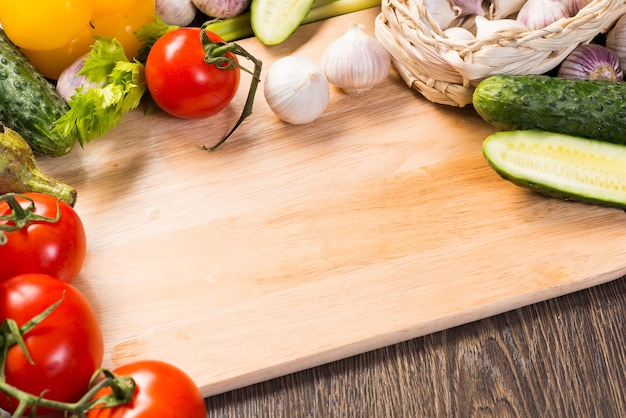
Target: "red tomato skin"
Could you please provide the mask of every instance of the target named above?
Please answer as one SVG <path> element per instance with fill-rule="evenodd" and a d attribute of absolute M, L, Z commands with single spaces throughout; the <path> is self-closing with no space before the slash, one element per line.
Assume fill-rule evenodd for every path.
<path fill-rule="evenodd" d="M 46 194 L 36 193 L 24 193 L 33 200 L 35 205 L 35 213 L 50 218 L 56 218 L 58 201 L 61 217 L 59 221 L 54 223 L 40 222 L 32 223 L 17 231 L 5 233 L 8 239 L 7 244 L 0 246 L 0 281 L 25 273 L 39 273 L 49 275 L 70 283 L 74 281 L 82 268 L 86 255 L 86 235 L 83 223 L 73 208 L 64 202 Z M 11 212 L 9 206 L 6 202 L 0 202 L 0 216 L 7 215 Z M 30 202 L 22 198 L 17 198 L 23 207 L 27 207 Z"/>
<path fill-rule="evenodd" d="M 176 418 L 180 417 L 191 418 L 207 418 L 206 407 L 201 393 L 194 381 L 184 372 L 175 366 L 165 362 L 156 360 L 143 360 L 123 365 L 113 370 L 117 375 L 130 376 L 135 380 L 136 385 L 133 398 L 129 403 L 112 408 L 94 409 L 87 414 L 87 418 Z M 96 394 L 96 398 L 110 393 L 110 389 L 104 389 Z"/>
<path fill-rule="evenodd" d="M 213 64 L 206 64 L 204 60 L 205 54 L 200 39 L 200 28 L 194 27 L 185 27 L 169 32 L 158 39 L 152 47 L 147 59 L 145 68 L 146 84 L 151 95 L 156 104 L 164 111 L 174 116 L 185 119 L 199 119 L 211 116 L 221 111 L 231 102 L 237 91 L 240 79 L 240 70 L 236 67 L 229 69 L 221 69 Z M 224 42 L 219 36 L 207 30 L 210 39 L 215 42 Z M 228 56 L 236 60 L 236 57 L 229 53 Z"/>
<path fill-rule="evenodd" d="M 25 274 L 0 282 L 0 323 L 11 317 L 20 326 L 59 300 L 65 295 L 63 300 L 50 315 L 24 336 L 26 346 L 34 362 L 34 366 L 29 363 L 20 347 L 15 345 L 9 349 L 6 365 L 6 382 L 29 393 L 39 394 L 46 390 L 45 398 L 66 402 L 75 402 L 88 390 L 90 377 L 101 365 L 104 351 L 103 336 L 97 318 L 86 297 L 76 288 L 70 284 L 53 277 L 40 274 Z M 12 399 L 0 394 L 0 408 L 12 412 L 18 403 Z M 38 413 L 50 412 L 39 407 Z"/>

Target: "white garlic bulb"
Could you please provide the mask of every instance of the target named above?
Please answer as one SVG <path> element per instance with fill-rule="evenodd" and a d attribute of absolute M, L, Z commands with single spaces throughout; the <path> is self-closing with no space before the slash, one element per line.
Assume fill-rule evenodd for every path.
<path fill-rule="evenodd" d="M 517 20 L 532 30 L 542 29 L 562 18 L 570 17 L 568 7 L 559 0 L 528 0 L 521 8 L 517 16 Z"/>
<path fill-rule="evenodd" d="M 293 124 L 303 124 L 311 122 L 323 114 L 328 105 L 330 94 L 330 87 L 327 77 L 318 65 L 313 61 L 304 57 L 292 55 L 283 57 L 274 62 L 266 74 L 264 84 L 264 93 L 266 101 L 272 111 L 283 121 Z"/>
<path fill-rule="evenodd" d="M 196 16 L 197 11 L 196 7 L 191 0 L 155 0 L 156 14 L 167 24 L 171 25 L 186 26 L 193 22 Z"/>
<path fill-rule="evenodd" d="M 364 32 L 362 24 L 352 23 L 346 33 L 328 45 L 321 58 L 321 67 L 330 82 L 348 93 L 356 93 L 369 90 L 387 78 L 391 65 L 389 54 L 380 41 Z"/>

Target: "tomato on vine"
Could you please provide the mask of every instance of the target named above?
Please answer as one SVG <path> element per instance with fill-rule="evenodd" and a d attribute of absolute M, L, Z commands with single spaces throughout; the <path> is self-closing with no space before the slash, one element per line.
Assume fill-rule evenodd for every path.
<path fill-rule="evenodd" d="M 83 266 L 86 255 L 86 233 L 82 222 L 76 211 L 66 203 L 50 195 L 38 193 L 0 195 L 0 282 L 13 276 L 25 273 L 40 273 L 49 275 L 70 283 L 75 279 Z"/>
<path fill-rule="evenodd" d="M 240 79 L 240 68 L 233 64 L 226 68 L 229 63 L 208 64 L 204 61 L 206 53 L 202 46 L 200 36 L 200 27 L 185 27 L 168 32 L 157 40 L 151 48 L 146 64 L 146 82 L 152 98 L 161 109 L 174 116 L 187 119 L 204 118 L 215 114 L 222 110 L 231 102 L 237 91 Z M 217 35 L 209 32 L 208 37 L 214 42 L 225 42 Z M 238 64 L 237 58 L 227 51 L 225 57 Z"/>
<path fill-rule="evenodd" d="M 132 399 L 128 403 L 119 405 L 111 408 L 93 409 L 88 412 L 87 418 L 139 418 L 166 417 L 206 418 L 206 408 L 202 394 L 195 383 L 185 372 L 173 365 L 162 361 L 152 360 L 145 360 L 126 364 L 113 370 L 113 374 L 128 376 L 134 380 L 136 387 Z M 105 388 L 96 393 L 94 399 L 111 394 L 111 388 Z"/>
<path fill-rule="evenodd" d="M 25 274 L 0 282 L 0 319 L 1 343 L 0 358 L 4 367 L 4 381 L 0 380 L 0 408 L 12 413 L 19 407 L 23 408 L 30 405 L 20 405 L 18 399 L 5 392 L 10 386 L 38 397 L 42 396 L 50 400 L 62 402 L 76 402 L 87 392 L 92 377 L 101 365 L 103 357 L 103 336 L 95 314 L 85 296 L 73 286 L 56 278 L 40 274 Z M 39 322 L 31 323 L 33 319 L 51 308 L 55 307 Z M 21 330 L 17 334 L 11 324 L 22 328 L 28 324 L 27 330 Z M 37 409 L 38 414 L 53 410 L 43 407 Z M 23 347 L 19 344 L 18 337 L 22 339 Z"/>
<path fill-rule="evenodd" d="M 259 81 L 262 63 L 236 43 L 228 43 L 205 27 L 212 22 L 207 22 L 200 28 L 179 28 L 168 32 L 160 37 L 152 46 L 147 58 L 145 68 L 146 84 L 151 97 L 159 108 L 176 117 L 187 119 L 205 118 L 214 115 L 224 109 L 233 99 L 239 86 L 240 70 L 252 73 L 252 79 L 246 103 L 241 116 L 230 132 L 219 142 L 209 149 L 214 149 L 226 140 L 251 112 L 254 98 Z M 255 67 L 253 72 L 240 65 L 236 55 L 244 57 L 252 61 Z"/>

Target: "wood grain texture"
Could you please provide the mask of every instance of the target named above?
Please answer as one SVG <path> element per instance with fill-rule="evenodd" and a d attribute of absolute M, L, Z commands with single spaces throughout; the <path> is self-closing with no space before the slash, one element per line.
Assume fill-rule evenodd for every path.
<path fill-rule="evenodd" d="M 237 118 L 246 95 L 244 88 L 225 111 L 207 120 L 183 121 L 160 113 L 133 112 L 109 134 L 63 157 L 39 159 L 42 170 L 78 189 L 77 209 L 86 226 L 89 246 L 87 262 L 76 283 L 94 305 L 105 336 L 105 368 L 142 358 L 166 359 L 188 372 L 207 396 L 354 355 L 606 282 L 626 274 L 626 236 L 621 227 L 626 216 L 622 211 L 546 198 L 504 182 L 489 168 L 481 153 L 482 140 L 493 131 L 471 108 L 459 109 L 430 103 L 408 88 L 394 72 L 384 83 L 362 96 L 349 96 L 333 88 L 328 112 L 311 125 L 294 126 L 281 123 L 270 111 L 261 94 L 257 96 L 253 113 L 223 148 L 208 154 L 199 147 L 219 140 Z M 329 43 L 345 31 L 351 21 L 363 22 L 371 34 L 377 8 L 301 27 L 286 43 L 270 49 L 251 39 L 242 42 L 245 48 L 263 60 L 266 70 L 279 57 L 295 53 L 317 60 Z"/>
<path fill-rule="evenodd" d="M 626 279 L 622 278 L 612 282 L 408 341 L 206 399 L 210 418 L 242 417 L 496 417 L 626 417 L 626 375 L 623 370 L 626 359 Z"/>

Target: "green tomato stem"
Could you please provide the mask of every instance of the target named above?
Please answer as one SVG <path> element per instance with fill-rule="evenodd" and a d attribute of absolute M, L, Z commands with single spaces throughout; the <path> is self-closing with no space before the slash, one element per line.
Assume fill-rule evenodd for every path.
<path fill-rule="evenodd" d="M 35 364 L 24 342 L 23 336 L 32 330 L 53 312 L 64 301 L 65 293 L 62 298 L 31 319 L 20 327 L 11 319 L 7 319 L 0 327 L 0 391 L 16 400 L 18 404 L 11 418 L 19 418 L 25 415 L 28 408 L 36 409 L 42 407 L 64 412 L 66 416 L 84 418 L 89 410 L 106 408 L 110 408 L 128 403 L 132 399 L 136 385 L 131 376 L 119 376 L 106 369 L 98 369 L 91 378 L 89 390 L 76 402 L 70 403 L 52 400 L 44 398 L 45 392 L 38 394 L 28 393 L 7 383 L 5 370 L 9 349 L 16 344 L 20 347 L 30 364 Z M 111 388 L 111 394 L 95 398 L 97 392 L 107 387 Z"/>
<path fill-rule="evenodd" d="M 252 75 L 251 82 L 244 108 L 240 117 L 228 134 L 218 142 L 210 147 L 203 146 L 203 150 L 214 151 L 228 139 L 242 123 L 252 112 L 254 100 L 260 79 L 262 66 L 262 62 L 236 43 L 213 42 L 209 37 L 205 28 L 214 21 L 208 21 L 203 24 L 200 31 L 200 36 L 203 47 L 205 51 L 205 62 L 210 65 L 214 65 L 221 70 L 231 70 L 236 67 Z M 254 68 L 253 72 L 242 66 L 234 59 L 229 54 L 239 55 L 253 62 Z"/>
<path fill-rule="evenodd" d="M 0 221 L 6 221 L 9 223 L 0 223 L 0 245 L 6 244 L 9 240 L 4 232 L 11 232 L 20 230 L 32 222 L 42 222 L 55 223 L 59 221 L 61 216 L 60 204 L 57 198 L 57 212 L 56 217 L 52 218 L 39 215 L 35 213 L 35 204 L 33 200 L 27 196 L 14 193 L 8 193 L 0 196 L 0 202 L 5 201 L 9 206 L 12 212 L 8 215 L 0 216 Z M 29 205 L 25 208 L 17 201 L 16 197 L 20 197 L 29 201 Z"/>

